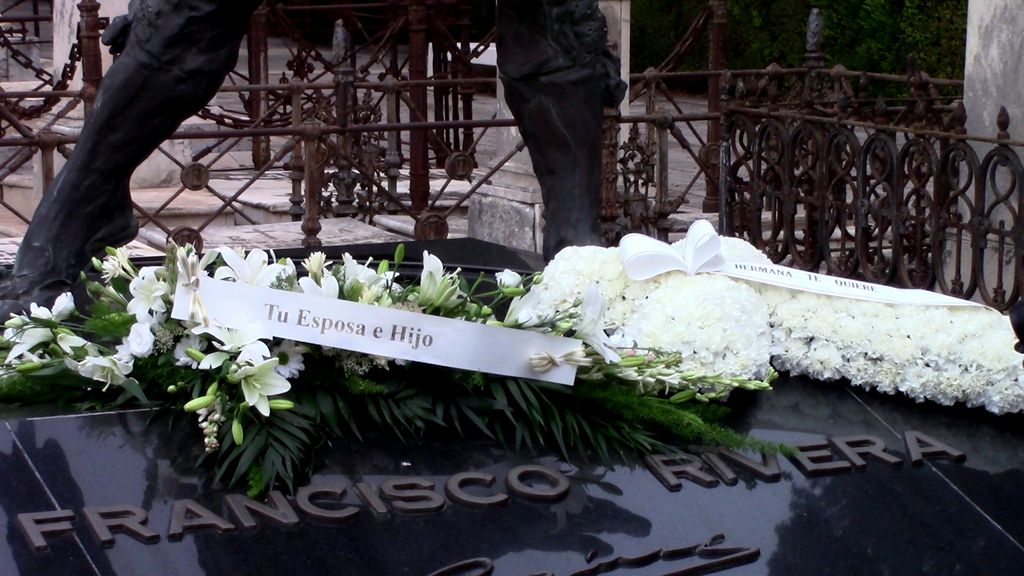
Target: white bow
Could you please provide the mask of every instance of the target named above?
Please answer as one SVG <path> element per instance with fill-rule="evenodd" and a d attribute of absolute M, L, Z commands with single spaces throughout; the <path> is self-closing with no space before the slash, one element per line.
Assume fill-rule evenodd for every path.
<path fill-rule="evenodd" d="M 690 275 L 706 272 L 720 271 L 727 262 L 721 252 L 721 240 L 711 223 L 706 220 L 698 220 L 691 225 L 684 240 L 676 246 L 639 234 L 628 234 L 620 240 L 619 247 L 626 273 L 633 280 L 645 280 L 670 271 L 683 271 Z"/>

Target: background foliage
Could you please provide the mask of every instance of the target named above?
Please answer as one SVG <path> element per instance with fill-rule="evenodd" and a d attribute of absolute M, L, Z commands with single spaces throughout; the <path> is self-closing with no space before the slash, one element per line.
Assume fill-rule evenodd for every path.
<path fill-rule="evenodd" d="M 921 69 L 933 77 L 963 78 L 963 71 L 968 0 L 727 0 L 729 18 L 726 39 L 726 66 L 733 69 L 762 68 L 773 62 L 786 66 L 799 66 L 803 59 L 807 16 L 814 5 L 821 9 L 825 23 L 824 51 L 828 66 L 841 64 L 852 70 L 898 73 L 905 72 L 907 55 L 914 54 Z M 631 69 L 636 73 L 657 65 L 669 54 L 707 0 L 632 0 Z M 707 68 L 707 38 L 706 33 L 698 49 L 682 63 L 681 69 L 698 70 Z"/>

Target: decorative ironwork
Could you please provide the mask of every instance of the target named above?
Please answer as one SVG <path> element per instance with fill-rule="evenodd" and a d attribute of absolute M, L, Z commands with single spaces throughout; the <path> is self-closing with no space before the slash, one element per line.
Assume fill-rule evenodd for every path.
<path fill-rule="evenodd" d="M 736 97 L 724 107 L 733 159 L 729 179 L 728 211 L 736 234 L 747 238 L 766 251 L 773 260 L 803 269 L 823 269 L 830 274 L 911 288 L 935 289 L 959 297 L 978 299 L 1003 311 L 1024 294 L 1021 252 L 1024 247 L 1024 173 L 1019 152 L 1024 143 L 1010 139 L 1008 114 L 1000 113 L 995 138 L 966 134 L 963 104 L 945 95 L 956 83 L 932 79 L 915 68 L 911 60 L 906 78 L 832 70 L 833 83 L 814 83 L 815 70 L 785 70 L 775 67 L 761 71 L 734 72 L 723 78 Z M 908 97 L 871 100 L 863 86 L 868 80 L 894 82 L 907 86 Z M 748 182 L 735 168 L 750 164 L 754 179 Z M 752 134 L 754 138 L 749 161 L 743 158 Z M 974 147 L 991 148 L 981 161 Z"/>

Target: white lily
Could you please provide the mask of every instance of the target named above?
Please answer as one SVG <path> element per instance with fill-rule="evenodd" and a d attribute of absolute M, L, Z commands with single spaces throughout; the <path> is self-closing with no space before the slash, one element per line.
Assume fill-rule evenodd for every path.
<path fill-rule="evenodd" d="M 68 318 L 75 312 L 76 308 L 73 296 L 71 292 L 64 292 L 57 297 L 52 307 L 52 314 L 53 320 L 60 322 L 65 320 Z"/>
<path fill-rule="evenodd" d="M 530 328 L 539 324 L 544 320 L 539 313 L 537 308 L 540 303 L 540 293 L 537 291 L 530 291 L 524 295 L 513 298 L 509 305 L 503 325 L 507 327 L 526 328 Z"/>
<path fill-rule="evenodd" d="M 262 250 L 256 249 L 251 251 L 244 257 L 232 248 L 222 247 L 216 250 L 227 264 L 216 269 L 214 275 L 215 279 L 232 279 L 239 282 L 265 287 L 269 287 L 282 273 L 286 273 L 287 269 L 284 265 L 276 263 L 268 263 L 268 254 Z"/>
<path fill-rule="evenodd" d="M 192 330 L 194 334 L 208 334 L 217 339 L 212 343 L 219 351 L 206 356 L 200 364 L 201 369 L 217 368 L 233 354 L 237 354 L 238 361 L 259 361 L 270 357 L 270 351 L 266 344 L 260 340 L 262 335 L 258 325 L 250 325 L 235 329 L 216 326 L 198 326 Z"/>
<path fill-rule="evenodd" d="M 358 263 L 350 254 L 346 253 L 343 256 L 343 272 L 344 284 L 342 289 L 345 299 L 367 303 L 371 303 L 383 293 L 383 287 L 387 282 L 387 278 L 368 266 Z M 371 260 L 366 263 L 370 264 Z"/>
<path fill-rule="evenodd" d="M 101 265 L 103 280 L 108 283 L 115 278 L 119 277 L 123 277 L 130 280 L 134 277 L 133 267 L 130 262 L 128 249 L 124 247 L 120 247 L 115 249 L 104 258 Z"/>
<path fill-rule="evenodd" d="M 318 282 L 324 274 L 326 266 L 330 264 L 330 262 L 326 260 L 326 256 L 323 252 L 317 251 L 311 253 L 307 258 L 302 261 L 302 265 L 306 270 L 309 276 Z"/>
<path fill-rule="evenodd" d="M 5 361 L 6 364 L 11 364 L 18 359 L 39 345 L 53 341 L 54 337 L 53 331 L 49 328 L 35 327 L 29 328 L 8 328 L 4 333 L 4 338 L 13 344 Z"/>
<path fill-rule="evenodd" d="M 240 383 L 246 403 L 253 407 L 264 416 L 270 416 L 269 397 L 289 391 L 291 386 L 287 379 L 274 371 L 279 362 L 277 358 L 272 358 L 257 364 L 247 363 L 241 364 L 230 373 L 229 380 Z"/>
<path fill-rule="evenodd" d="M 33 303 L 30 303 L 29 317 L 42 320 L 50 320 L 53 316 L 49 308 Z"/>
<path fill-rule="evenodd" d="M 65 354 L 73 354 L 73 349 L 86 347 L 89 343 L 87 340 L 78 336 L 61 333 L 57 335 L 56 342 L 59 347 L 63 350 Z"/>
<path fill-rule="evenodd" d="M 113 356 L 89 356 L 76 364 L 76 370 L 81 376 L 106 383 L 104 390 L 111 385 L 120 385 L 125 382 L 133 367 L 132 363 L 128 362 Z"/>
<path fill-rule="evenodd" d="M 171 292 L 165 281 L 159 279 L 157 275 L 158 271 L 162 271 L 163 267 L 146 267 L 139 271 L 139 275 L 130 282 L 129 290 L 134 298 L 127 304 L 127 311 L 135 315 L 136 319 L 141 322 L 151 316 L 151 312 L 165 312 L 167 308 L 163 298 Z"/>
<path fill-rule="evenodd" d="M 605 303 L 596 283 L 589 283 L 584 292 L 581 307 L 581 315 L 574 326 L 576 338 L 582 340 L 589 345 L 604 358 L 607 363 L 614 363 L 620 361 L 620 356 L 610 346 L 610 340 L 604 329 L 603 319 L 605 308 Z"/>
<path fill-rule="evenodd" d="M 326 275 L 321 278 L 319 283 L 310 276 L 302 277 L 297 281 L 301 289 L 305 294 L 326 297 L 324 298 L 338 299 L 340 292 L 340 287 L 337 279 L 332 275 Z"/>
<path fill-rule="evenodd" d="M 440 259 L 424 250 L 423 255 L 423 267 L 420 277 L 420 288 L 417 298 L 417 304 L 424 308 L 436 307 L 441 308 L 448 307 L 459 294 L 458 281 L 455 273 L 444 274 L 443 264 Z"/>

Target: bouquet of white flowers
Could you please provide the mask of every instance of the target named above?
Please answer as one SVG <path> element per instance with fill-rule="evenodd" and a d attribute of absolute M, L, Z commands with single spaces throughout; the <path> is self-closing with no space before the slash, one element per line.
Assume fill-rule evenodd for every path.
<path fill-rule="evenodd" d="M 613 330 L 606 310 L 607 286 L 590 283 L 562 301 L 552 302 L 551 294 L 569 273 L 558 267 L 581 254 L 566 253 L 544 273 L 544 282 L 509 271 L 471 281 L 459 270 L 446 272 L 440 259 L 424 251 L 418 275 L 406 278 L 398 272 L 405 263 L 401 245 L 392 260 L 357 262 L 347 253 L 336 263 L 315 252 L 299 264 L 256 249 L 245 254 L 229 248 L 214 249 L 201 259 L 189 246 L 171 250 L 163 266 L 136 268 L 122 248 L 93 263 L 100 277 L 86 282 L 91 301 L 84 311 L 78 310 L 70 293 L 61 296 L 51 308 L 36 306 L 6 322 L 0 349 L 3 359 L 0 399 L 75 402 L 92 407 L 136 404 L 194 412 L 204 453 L 215 461 L 217 476 L 231 483 L 246 479 L 257 492 L 281 481 L 290 484 L 315 464 L 314 448 L 328 436 L 359 436 L 366 428 L 379 428 L 402 437 L 419 435 L 434 427 L 461 433 L 473 430 L 518 448 L 548 444 L 561 450 L 594 449 L 606 457 L 612 451 L 663 449 L 665 442 L 745 443 L 745 439 L 706 422 L 708 400 L 723 399 L 735 388 L 766 389 L 775 372 L 746 348 L 750 338 L 731 341 L 715 337 L 722 331 L 671 303 L 674 290 L 691 290 L 694 297 L 709 298 L 724 320 L 739 322 L 746 309 L 729 313 L 725 305 L 732 293 L 751 299 L 756 293 L 744 285 L 723 279 L 733 292 L 721 287 L 685 287 L 692 278 L 662 279 L 635 293 L 637 311 Z M 528 360 L 538 375 L 566 362 L 577 367 L 577 385 L 570 387 L 522 378 L 501 378 L 278 338 L 246 325 L 218 325 L 194 289 L 207 270 L 213 279 L 383 308 L 576 338 L 579 345 L 568 355 L 534 354 Z M 176 298 L 190 298 L 188 319 L 172 318 Z M 621 298 L 612 298 L 611 313 L 626 318 Z M 682 326 L 664 317 L 675 313 Z M 508 308 L 499 318 L 493 310 Z"/>

